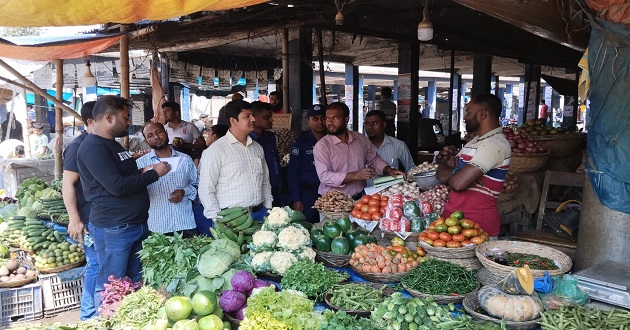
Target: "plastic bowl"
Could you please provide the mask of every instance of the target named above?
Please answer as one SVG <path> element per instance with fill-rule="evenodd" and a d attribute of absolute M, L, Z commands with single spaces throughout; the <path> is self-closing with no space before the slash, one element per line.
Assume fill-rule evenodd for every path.
<path fill-rule="evenodd" d="M 413 175 L 413 178 L 421 190 L 425 191 L 429 190 L 433 188 L 440 183 L 436 176 L 436 171 L 427 171 L 429 172 L 424 172 Z"/>

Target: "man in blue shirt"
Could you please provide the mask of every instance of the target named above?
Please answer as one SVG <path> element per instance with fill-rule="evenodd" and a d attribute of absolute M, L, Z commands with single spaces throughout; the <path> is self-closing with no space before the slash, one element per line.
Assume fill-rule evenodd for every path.
<path fill-rule="evenodd" d="M 306 116 L 308 125 L 310 130 L 302 133 L 291 145 L 290 159 L 288 169 L 288 186 L 291 199 L 291 205 L 293 209 L 304 213 L 307 220 L 314 223 L 319 221 L 319 213 L 312 207 L 319 196 L 318 191 L 320 181 L 314 164 L 313 147 L 326 133 L 325 120 L 325 110 L 322 105 L 316 104 L 309 109 Z"/>
<path fill-rule="evenodd" d="M 132 155 L 117 142 L 114 138 L 126 136 L 130 125 L 129 102 L 123 98 L 111 95 L 100 97 L 93 108 L 94 126 L 91 132 L 79 147 L 77 161 L 82 188 L 87 202 L 91 203 L 90 220 L 90 234 L 93 238 L 99 265 L 96 278 L 95 297 L 96 306 L 100 306 L 101 299 L 100 294 L 104 289 L 104 284 L 108 282 L 108 277 L 121 278 L 128 276 L 134 281 L 141 280 L 141 264 L 137 254 L 142 249 L 142 241 L 149 233 L 147 225 L 149 198 L 146 187 L 168 172 L 171 167 L 166 163 L 161 163 L 139 170 Z"/>
<path fill-rule="evenodd" d="M 268 167 L 269 179 L 271 185 L 273 198 L 273 206 L 282 206 L 285 204 L 281 195 L 282 181 L 280 170 L 280 160 L 277 147 L 277 136 L 272 132 L 266 131 L 273 127 L 273 123 L 271 107 L 267 102 L 255 101 L 251 103 L 254 119 L 255 117 L 254 131 L 250 133 L 250 137 L 261 145 L 264 151 L 265 159 Z"/>
<path fill-rule="evenodd" d="M 168 134 L 161 123 L 147 123 L 142 131 L 143 135 L 147 143 L 152 149 L 149 153 L 136 160 L 139 169 L 160 163 L 161 160 L 172 159 L 175 166 L 165 175 L 147 187 L 150 201 L 148 224 L 149 231 L 171 235 L 175 232 L 181 233 L 184 238 L 190 238 L 198 234 L 192 206 L 192 202 L 197 196 L 198 174 L 197 169 L 191 157 L 186 154 L 175 150 L 169 145 Z"/>
<path fill-rule="evenodd" d="M 64 203 L 69 215 L 68 232 L 71 238 L 83 244 L 85 254 L 87 263 L 85 271 L 81 300 L 80 315 L 81 320 L 86 320 L 96 316 L 96 311 L 94 297 L 96 278 L 99 265 L 96 253 L 93 244 L 83 240 L 85 234 L 89 234 L 89 228 L 90 204 L 86 201 L 81 184 L 79 180 L 79 171 L 77 163 L 77 155 L 79 147 L 91 131 L 94 124 L 92 112 L 95 102 L 86 102 L 81 109 L 81 115 L 85 130 L 69 144 L 63 153 L 63 167 L 62 192 Z"/>

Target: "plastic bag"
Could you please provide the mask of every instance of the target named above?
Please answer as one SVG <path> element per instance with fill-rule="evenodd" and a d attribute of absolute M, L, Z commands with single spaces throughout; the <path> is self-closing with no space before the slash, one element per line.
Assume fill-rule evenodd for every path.
<path fill-rule="evenodd" d="M 589 299 L 589 296 L 577 287 L 578 281 L 576 277 L 566 274 L 561 278 L 554 277 L 554 288 L 549 294 L 541 295 L 542 300 L 545 310 L 554 310 L 562 306 L 568 306 L 583 305 L 587 303 Z"/>

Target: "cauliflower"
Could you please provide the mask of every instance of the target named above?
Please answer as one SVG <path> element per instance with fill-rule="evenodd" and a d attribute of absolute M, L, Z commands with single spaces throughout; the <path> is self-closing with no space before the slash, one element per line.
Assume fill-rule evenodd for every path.
<path fill-rule="evenodd" d="M 298 250 L 302 248 L 307 245 L 311 244 L 309 235 L 296 226 L 289 226 L 281 230 L 278 236 L 278 247 L 285 250 L 291 251 Z"/>
<path fill-rule="evenodd" d="M 278 207 L 273 207 L 267 216 L 263 225 L 262 230 L 277 230 L 282 228 L 289 224 L 290 220 L 289 215 L 284 208 Z"/>
<path fill-rule="evenodd" d="M 253 241 L 249 248 L 255 252 L 265 251 L 273 249 L 276 245 L 278 238 L 274 232 L 270 231 L 262 230 L 258 230 L 253 236 Z"/>
<path fill-rule="evenodd" d="M 270 260 L 272 256 L 273 252 L 261 252 L 254 254 L 251 263 L 251 265 L 254 271 L 260 272 L 264 272 L 272 270 L 271 269 Z"/>
<path fill-rule="evenodd" d="M 308 260 L 314 263 L 316 254 L 315 251 L 310 247 L 305 247 L 297 256 L 298 260 Z"/>
<path fill-rule="evenodd" d="M 296 256 L 288 252 L 280 251 L 278 252 L 274 252 L 270 260 L 271 267 L 274 272 L 280 275 L 284 275 L 287 269 L 292 265 L 297 262 Z"/>

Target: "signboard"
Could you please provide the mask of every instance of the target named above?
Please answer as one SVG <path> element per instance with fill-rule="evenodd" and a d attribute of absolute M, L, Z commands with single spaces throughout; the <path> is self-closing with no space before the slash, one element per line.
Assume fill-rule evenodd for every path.
<path fill-rule="evenodd" d="M 538 104 L 536 103 L 536 99 L 537 91 L 538 91 L 536 82 L 529 82 L 526 84 L 529 88 L 529 98 L 527 101 L 527 114 L 526 119 L 527 121 L 535 119 L 538 111 Z"/>
<path fill-rule="evenodd" d="M 145 124 L 144 117 L 144 102 L 142 101 L 133 100 L 132 103 L 131 115 L 132 123 L 133 125 L 137 125 L 142 126 Z"/>
<path fill-rule="evenodd" d="M 563 117 L 573 117 L 573 105 L 565 105 L 564 109 L 563 110 Z"/>
<path fill-rule="evenodd" d="M 273 129 L 291 129 L 291 119 L 292 115 L 290 114 L 273 114 Z"/>
<path fill-rule="evenodd" d="M 398 98 L 397 103 L 397 120 L 400 122 L 409 122 L 410 115 L 411 101 L 411 74 L 398 74 L 398 89 L 397 94 Z"/>

